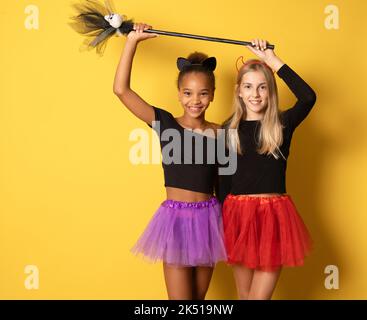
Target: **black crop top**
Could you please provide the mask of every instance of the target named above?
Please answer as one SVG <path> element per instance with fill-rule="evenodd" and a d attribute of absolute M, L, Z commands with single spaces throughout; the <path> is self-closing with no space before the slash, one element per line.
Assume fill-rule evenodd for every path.
<path fill-rule="evenodd" d="M 221 176 L 219 182 L 220 186 L 220 200 L 223 201 L 227 193 L 231 193 L 235 195 L 244 194 L 277 193 L 286 193 L 286 173 L 287 161 L 293 133 L 296 128 L 305 118 L 309 113 L 316 101 L 316 94 L 307 83 L 303 80 L 287 65 L 283 65 L 277 72 L 278 76 L 284 80 L 287 85 L 297 98 L 297 101 L 293 107 L 285 111 L 280 113 L 280 119 L 283 126 L 283 142 L 280 149 L 285 159 L 281 156 L 277 159 L 271 155 L 262 155 L 257 152 L 257 147 L 255 137 L 257 138 L 261 124 L 261 120 L 241 120 L 238 130 L 241 147 L 244 149 L 243 155 L 237 155 L 237 171 L 231 176 Z"/>
<path fill-rule="evenodd" d="M 165 187 L 174 187 L 203 193 L 212 194 L 215 186 L 217 176 L 216 153 L 216 139 L 184 128 L 178 123 L 171 113 L 159 108 L 153 106 L 155 114 L 155 122 L 153 128 L 157 133 L 159 138 L 162 152 L 162 166 L 164 171 Z M 186 145 L 184 141 L 190 141 Z M 176 148 L 174 152 L 171 148 Z"/>

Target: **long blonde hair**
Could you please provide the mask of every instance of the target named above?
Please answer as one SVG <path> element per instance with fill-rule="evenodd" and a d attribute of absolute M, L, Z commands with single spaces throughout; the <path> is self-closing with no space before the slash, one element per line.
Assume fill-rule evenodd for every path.
<path fill-rule="evenodd" d="M 224 124 L 225 129 L 236 129 L 234 130 L 226 130 L 226 140 L 228 147 L 242 155 L 244 151 L 240 144 L 238 130 L 241 119 L 246 119 L 246 106 L 239 94 L 240 86 L 244 74 L 251 71 L 259 71 L 263 73 L 265 77 L 268 89 L 268 102 L 263 119 L 261 121 L 261 127 L 258 138 L 259 146 L 257 152 L 261 154 L 273 155 L 277 160 L 281 154 L 283 156 L 279 148 L 283 141 L 283 136 L 282 127 L 280 119 L 280 111 L 278 107 L 278 92 L 276 82 L 272 70 L 263 62 L 257 59 L 253 59 L 247 61 L 238 71 L 237 79 L 234 96 L 233 105 L 234 113 Z"/>

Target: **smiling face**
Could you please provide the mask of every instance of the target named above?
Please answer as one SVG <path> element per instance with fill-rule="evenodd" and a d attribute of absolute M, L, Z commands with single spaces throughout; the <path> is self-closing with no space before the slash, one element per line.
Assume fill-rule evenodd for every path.
<path fill-rule="evenodd" d="M 202 72 L 189 72 L 183 76 L 180 82 L 178 97 L 184 109 L 184 112 L 190 116 L 190 117 L 197 118 L 204 116 L 206 110 L 209 106 L 210 102 L 213 101 L 214 95 L 214 91 L 206 74 Z"/>
<path fill-rule="evenodd" d="M 246 110 L 247 120 L 259 120 L 263 117 L 267 107 L 268 103 L 268 87 L 265 76 L 262 71 L 249 71 L 242 76 L 241 82 L 238 89 L 238 94 L 246 106 Z"/>

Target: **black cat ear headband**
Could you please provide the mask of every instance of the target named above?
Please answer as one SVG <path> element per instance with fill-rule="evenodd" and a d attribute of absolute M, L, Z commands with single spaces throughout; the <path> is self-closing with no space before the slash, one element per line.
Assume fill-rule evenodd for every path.
<path fill-rule="evenodd" d="M 92 49 L 96 48 L 97 53 L 102 55 L 105 49 L 108 40 L 114 35 L 126 35 L 135 29 L 133 20 L 128 20 L 125 16 L 115 13 L 116 11 L 112 3 L 112 0 L 105 0 L 103 5 L 96 0 L 80 0 L 80 4 L 74 4 L 74 7 L 78 13 L 78 16 L 71 17 L 72 21 L 69 25 L 77 32 L 88 37 L 84 43 L 84 48 L 88 49 Z M 248 46 L 254 46 L 252 42 L 227 39 L 173 32 L 152 29 L 148 29 L 143 32 L 171 36 L 182 37 L 187 38 L 226 43 Z M 274 49 L 274 45 L 267 44 L 267 49 Z"/>
<path fill-rule="evenodd" d="M 180 71 L 183 71 L 185 68 L 196 65 L 201 66 L 213 72 L 216 68 L 217 62 L 215 57 L 210 57 L 206 59 L 203 62 L 199 63 L 191 63 L 188 59 L 181 57 L 180 56 L 177 60 L 177 66 Z"/>

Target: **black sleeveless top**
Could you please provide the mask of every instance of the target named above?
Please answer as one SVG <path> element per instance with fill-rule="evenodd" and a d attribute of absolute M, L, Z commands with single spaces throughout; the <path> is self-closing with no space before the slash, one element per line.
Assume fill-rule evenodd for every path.
<path fill-rule="evenodd" d="M 147 124 L 157 132 L 160 142 L 162 154 L 162 165 L 164 172 L 165 186 L 178 188 L 187 190 L 209 194 L 213 194 L 217 176 L 216 145 L 216 139 L 193 131 L 182 127 L 176 120 L 171 113 L 159 108 L 153 106 L 155 114 L 155 121 L 152 126 Z"/>

